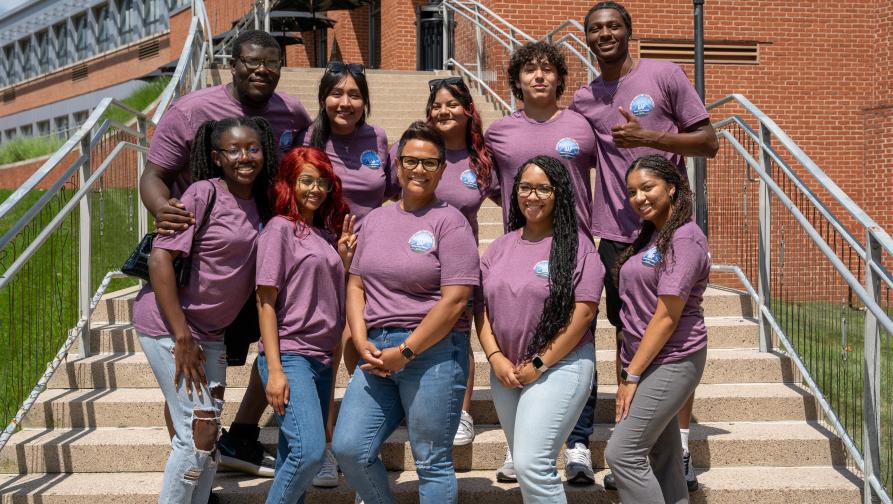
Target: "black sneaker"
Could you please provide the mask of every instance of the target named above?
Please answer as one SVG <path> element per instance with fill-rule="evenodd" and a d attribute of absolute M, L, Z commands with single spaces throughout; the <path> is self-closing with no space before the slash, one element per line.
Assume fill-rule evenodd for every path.
<path fill-rule="evenodd" d="M 208 504 L 220 504 L 220 502 L 219 497 L 212 492 L 213 493 L 209 493 Z"/>
<path fill-rule="evenodd" d="M 683 468 L 688 490 L 690 492 L 698 491 L 699 484 L 691 462 L 691 454 L 687 451 L 683 451 Z"/>
<path fill-rule="evenodd" d="M 607 473 L 604 478 L 603 485 L 606 490 L 616 491 L 617 489 L 613 473 Z"/>
<path fill-rule="evenodd" d="M 257 441 L 248 441 L 237 438 L 228 433 L 225 428 L 222 432 L 217 444 L 220 455 L 220 468 L 238 471 L 261 477 L 275 477 L 275 458 L 265 450 L 263 446 Z"/>

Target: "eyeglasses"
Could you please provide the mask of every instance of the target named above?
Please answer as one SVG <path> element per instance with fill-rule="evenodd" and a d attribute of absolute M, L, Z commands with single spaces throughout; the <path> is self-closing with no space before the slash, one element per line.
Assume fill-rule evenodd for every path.
<path fill-rule="evenodd" d="M 425 171 L 434 172 L 441 166 L 442 160 L 438 158 L 419 158 L 411 156 L 402 156 L 398 158 L 404 170 L 411 171 L 415 169 L 420 164 Z"/>
<path fill-rule="evenodd" d="M 434 79 L 428 81 L 429 91 L 433 90 L 438 87 L 444 84 L 449 85 L 460 86 L 467 89 L 467 87 L 462 77 L 456 76 Z"/>
<path fill-rule="evenodd" d="M 258 160 L 263 158 L 263 152 L 261 148 L 256 146 L 251 146 L 245 149 L 233 147 L 226 149 L 215 149 L 221 153 L 231 161 L 235 161 L 239 159 L 245 154 L 250 159 Z"/>
<path fill-rule="evenodd" d="M 280 70 L 282 66 L 282 60 L 269 60 L 258 58 L 248 58 L 238 57 L 237 59 L 250 71 L 256 71 L 262 64 L 268 71 L 276 72 Z"/>
<path fill-rule="evenodd" d="M 549 198 L 554 192 L 554 187 L 549 185 L 543 185 L 533 186 L 529 184 L 523 183 L 517 186 L 517 195 L 523 197 L 528 197 L 530 194 L 535 192 L 537 198 L 542 199 Z"/>
<path fill-rule="evenodd" d="M 355 75 L 363 75 L 365 70 L 364 65 L 356 63 L 343 63 L 338 61 L 334 61 L 329 63 L 326 70 L 327 72 L 332 73 L 338 74 L 347 71 Z"/>
<path fill-rule="evenodd" d="M 322 178 L 324 177 L 317 178 L 307 175 L 298 176 L 297 182 L 303 187 L 309 190 L 315 186 L 327 193 L 331 192 L 334 188 L 334 184 L 332 180 L 328 178 Z"/>

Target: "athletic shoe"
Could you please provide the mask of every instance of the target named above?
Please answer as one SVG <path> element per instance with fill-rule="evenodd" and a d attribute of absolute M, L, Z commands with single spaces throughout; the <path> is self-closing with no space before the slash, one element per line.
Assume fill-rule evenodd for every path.
<path fill-rule="evenodd" d="M 360 494 L 355 494 L 355 504 L 364 504 L 364 502 L 359 495 Z"/>
<path fill-rule="evenodd" d="M 615 479 L 613 473 L 607 473 L 604 478 L 603 485 L 606 490 L 610 490 L 615 491 L 617 490 Z"/>
<path fill-rule="evenodd" d="M 472 443 L 475 437 L 474 424 L 473 419 L 469 413 L 462 409 L 460 417 L 459 426 L 454 438 L 454 446 L 464 446 Z"/>
<path fill-rule="evenodd" d="M 569 483 L 580 484 L 594 484 L 594 473 L 591 462 L 591 452 L 583 443 L 575 443 L 574 448 L 565 448 L 565 477 Z"/>
<path fill-rule="evenodd" d="M 683 468 L 688 490 L 690 492 L 698 491 L 699 484 L 691 462 L 691 454 L 687 451 L 683 451 Z"/>
<path fill-rule="evenodd" d="M 328 448 L 326 448 L 324 454 L 324 460 L 318 472 L 312 481 L 313 486 L 317 487 L 328 488 L 336 487 L 338 484 L 338 469 L 337 462 L 332 451 Z"/>
<path fill-rule="evenodd" d="M 219 497 L 212 492 L 213 493 L 209 493 L 208 504 L 219 504 L 220 502 Z"/>
<path fill-rule="evenodd" d="M 223 429 L 217 444 L 220 455 L 219 467 L 226 469 L 233 470 L 261 477 L 275 477 L 275 458 L 265 450 L 263 446 L 257 441 L 239 439 L 228 433 L 225 428 Z"/>
<path fill-rule="evenodd" d="M 515 471 L 511 452 L 507 450 L 503 465 L 496 470 L 496 477 L 498 482 L 517 482 L 517 479 Z"/>

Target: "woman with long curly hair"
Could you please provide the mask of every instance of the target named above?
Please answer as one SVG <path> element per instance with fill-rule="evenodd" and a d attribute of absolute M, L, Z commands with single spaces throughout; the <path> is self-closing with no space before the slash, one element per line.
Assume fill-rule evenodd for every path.
<path fill-rule="evenodd" d="M 616 426 L 606 448 L 605 458 L 612 471 L 621 501 L 639 503 L 688 502 L 688 490 L 684 473 L 677 413 L 693 393 L 704 371 L 707 348 L 707 333 L 701 306 L 709 275 L 710 261 L 706 237 L 692 218 L 692 193 L 685 177 L 680 174 L 676 166 L 660 155 L 648 155 L 635 160 L 625 175 L 629 203 L 644 222 L 636 239 L 619 257 L 615 270 L 622 302 L 621 315 L 623 330 L 620 356 L 623 366 L 616 399 Z"/>
<path fill-rule="evenodd" d="M 510 203 L 508 233 L 493 242 L 482 257 L 481 264 L 486 316 L 479 339 L 491 367 L 491 386 L 493 401 L 513 459 L 515 471 L 525 504 L 567 502 L 556 466 L 558 453 L 580 414 L 591 391 L 594 372 L 593 325 L 604 280 L 605 271 L 592 241 L 578 229 L 573 187 L 566 170 L 559 160 L 546 156 L 537 156 L 525 162 L 515 176 Z"/>
<path fill-rule="evenodd" d="M 279 425 L 276 471 L 266 502 L 270 504 L 302 503 L 306 491 L 323 462 L 326 445 L 324 422 L 328 411 L 333 378 L 332 357 L 339 343 L 344 324 L 345 271 L 349 268 L 356 244 L 356 237 L 353 233 L 354 218 L 350 216 L 342 194 L 341 183 L 325 153 L 318 148 L 291 149 L 283 159 L 272 189 L 273 217 L 265 227 L 258 240 L 257 269 L 256 279 L 261 339 L 259 347 L 258 368 L 266 390 L 266 396 L 276 415 Z"/>

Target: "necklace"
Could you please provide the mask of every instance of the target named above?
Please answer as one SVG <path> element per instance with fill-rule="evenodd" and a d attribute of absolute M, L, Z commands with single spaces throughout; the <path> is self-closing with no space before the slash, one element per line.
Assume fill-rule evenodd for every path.
<path fill-rule="evenodd" d="M 613 91 L 609 91 L 605 84 L 603 79 L 599 81 L 605 92 L 609 97 L 610 104 L 613 106 L 615 96 L 620 89 L 625 79 L 631 74 L 635 67 L 637 62 L 631 59 L 633 61 L 632 65 L 627 73 L 620 78 L 616 86 Z"/>

